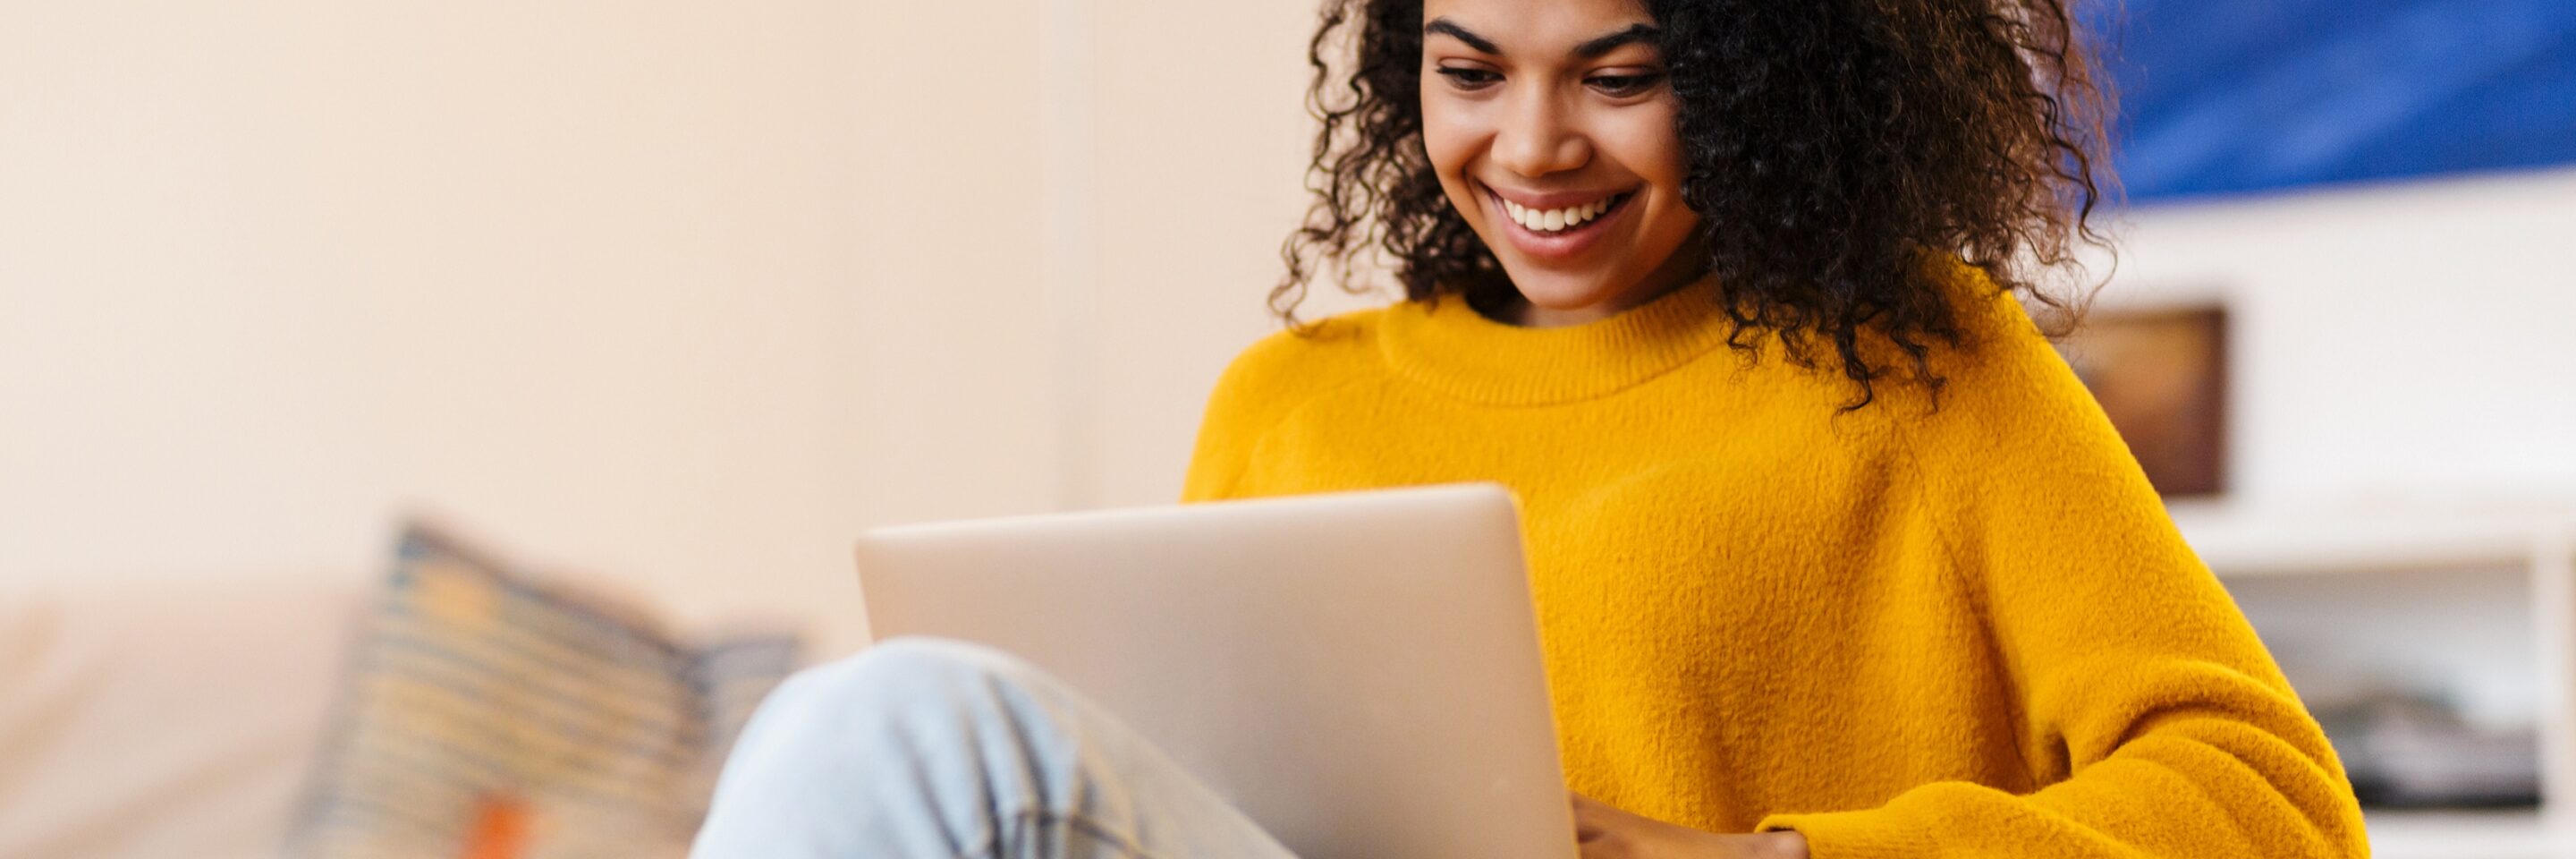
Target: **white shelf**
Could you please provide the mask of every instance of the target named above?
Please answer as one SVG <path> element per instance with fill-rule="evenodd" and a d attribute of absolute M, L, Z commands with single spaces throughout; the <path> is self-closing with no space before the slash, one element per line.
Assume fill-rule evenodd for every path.
<path fill-rule="evenodd" d="M 2576 517 L 2556 512 L 2514 513 L 2431 511 L 2350 514 L 2254 512 L 2222 505 L 2177 504 L 2169 508 L 2175 522 L 2201 559 L 2222 578 L 2373 571 L 2455 569 L 2477 567 L 2527 567 L 2553 553 L 2576 554 L 2566 538 Z"/>
<path fill-rule="evenodd" d="M 2199 557 L 2234 591 L 2249 597 L 2261 592 L 2274 607 L 2289 589 L 2311 587 L 2293 579 L 2318 576 L 2317 610 L 2357 612 L 2356 617 L 2387 618 L 2385 610 L 2356 608 L 2350 601 L 2372 592 L 2416 599 L 2424 586 L 2390 587 L 2389 576 L 2448 575 L 2462 588 L 2492 588 L 2499 573 L 2522 581 L 2529 626 L 2538 702 L 2541 795 L 2549 814 L 2538 810 L 2370 811 L 2366 819 L 2374 856 L 2384 859 L 2576 859 L 2576 824 L 2559 813 L 2576 801 L 2576 512 L 2564 508 L 2484 509 L 2463 505 L 2429 509 L 2364 511 L 2258 510 L 2223 503 L 2179 503 L 2168 509 Z M 2465 636 L 2451 641 L 2467 654 L 2494 643 Z M 2357 646 L 2337 653 L 2367 653 L 2370 648 Z"/>
<path fill-rule="evenodd" d="M 2500 811 L 2407 811 L 2377 810 L 2368 813 L 2366 824 L 2375 859 L 2563 859 L 2576 856 L 2576 838 L 2563 828 L 2552 828 L 2537 811 L 2527 809 Z"/>

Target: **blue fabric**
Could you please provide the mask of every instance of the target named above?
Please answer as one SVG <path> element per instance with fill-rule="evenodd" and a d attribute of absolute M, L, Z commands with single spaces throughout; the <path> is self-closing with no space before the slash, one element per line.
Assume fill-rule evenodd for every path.
<path fill-rule="evenodd" d="M 2121 93 L 2125 145 L 2118 162 L 2131 198 L 2140 201 L 2267 190 L 2321 184 L 2576 163 L 2576 0 L 2126 0 L 2096 0 L 2087 15 L 2112 47 L 2105 62 Z"/>

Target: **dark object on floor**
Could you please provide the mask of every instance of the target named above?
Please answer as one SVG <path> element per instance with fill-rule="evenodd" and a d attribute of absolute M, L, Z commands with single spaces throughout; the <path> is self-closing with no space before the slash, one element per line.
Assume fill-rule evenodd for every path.
<path fill-rule="evenodd" d="M 2345 765 L 2358 798 L 2364 806 L 2394 808 L 2484 808 L 2537 806 L 2539 799 L 2539 755 L 2534 731 L 2484 732 L 2465 724 L 2452 707 L 2434 697 L 2392 691 L 2315 711 Z"/>

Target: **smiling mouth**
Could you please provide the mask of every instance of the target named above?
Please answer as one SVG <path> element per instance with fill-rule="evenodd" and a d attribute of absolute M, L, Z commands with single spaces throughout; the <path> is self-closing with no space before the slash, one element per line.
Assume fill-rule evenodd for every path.
<path fill-rule="evenodd" d="M 1523 206 L 1496 194 L 1495 198 L 1508 217 L 1525 229 L 1542 236 L 1562 235 L 1580 230 L 1583 226 L 1603 219 L 1614 212 L 1635 194 L 1631 191 L 1618 194 L 1585 205 L 1543 210 Z"/>

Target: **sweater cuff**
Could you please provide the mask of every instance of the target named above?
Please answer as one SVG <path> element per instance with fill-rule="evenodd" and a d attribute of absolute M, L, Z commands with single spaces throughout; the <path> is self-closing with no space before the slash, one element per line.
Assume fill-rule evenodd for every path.
<path fill-rule="evenodd" d="M 1762 818 L 1752 831 L 1759 833 L 1792 829 L 1806 838 L 1810 859 L 1915 859 L 1936 855 L 1939 849 L 1931 829 L 1910 816 L 1892 809 L 1868 809 L 1848 811 L 1787 814 L 1775 814 Z"/>

